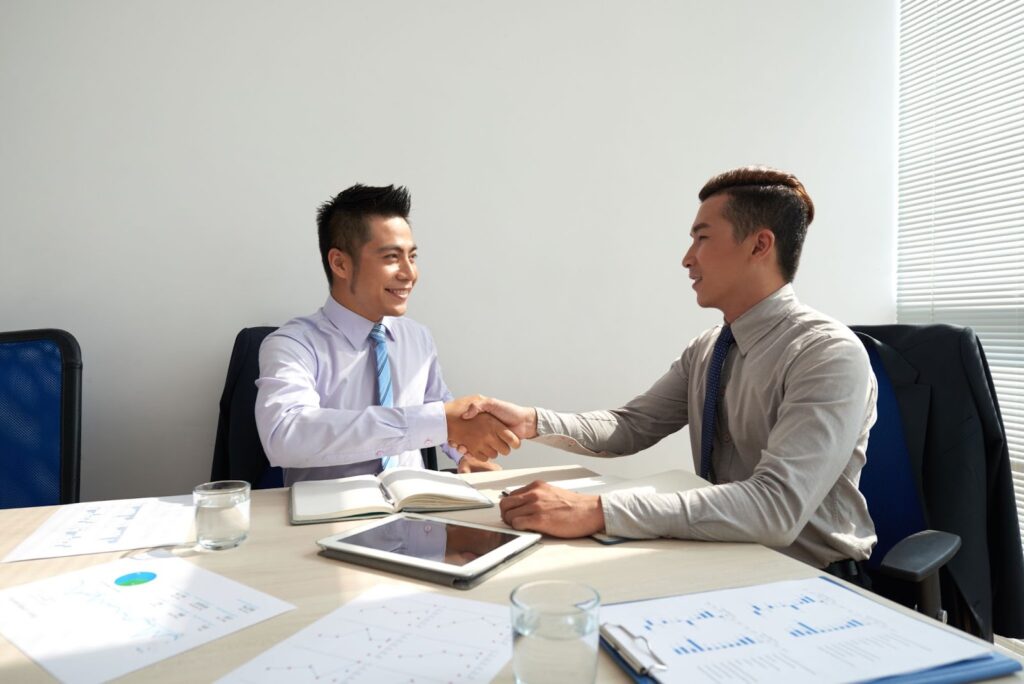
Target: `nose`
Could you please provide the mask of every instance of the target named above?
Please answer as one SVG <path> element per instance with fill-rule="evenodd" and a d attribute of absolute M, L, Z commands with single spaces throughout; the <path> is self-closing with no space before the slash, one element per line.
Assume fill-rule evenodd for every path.
<path fill-rule="evenodd" d="M 687 269 L 690 269 L 694 263 L 694 259 L 695 243 L 690 245 L 690 247 L 684 254 L 682 261 L 682 266 Z"/>
<path fill-rule="evenodd" d="M 401 265 L 397 275 L 400 280 L 411 280 L 415 279 L 416 273 L 416 268 L 415 263 L 410 259 L 406 258 L 401 260 Z"/>

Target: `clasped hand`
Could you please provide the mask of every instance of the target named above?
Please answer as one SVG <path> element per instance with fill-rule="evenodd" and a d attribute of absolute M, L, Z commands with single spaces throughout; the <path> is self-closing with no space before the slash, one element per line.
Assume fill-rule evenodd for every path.
<path fill-rule="evenodd" d="M 506 455 L 520 446 L 520 438 L 500 420 L 492 415 L 478 410 L 470 411 L 475 403 L 483 403 L 485 398 L 479 395 L 473 395 L 446 402 L 444 406 L 448 431 L 449 443 L 464 455 L 469 455 L 478 459 L 492 459 L 499 455 Z"/>

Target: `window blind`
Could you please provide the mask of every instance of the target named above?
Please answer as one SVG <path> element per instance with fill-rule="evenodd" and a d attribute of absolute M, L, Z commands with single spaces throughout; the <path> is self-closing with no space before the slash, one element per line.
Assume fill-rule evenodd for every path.
<path fill-rule="evenodd" d="M 905 0 L 901 1 L 899 65 L 897 318 L 900 323 L 920 324 L 938 322 L 972 327 L 983 341 L 1007 433 L 1019 521 L 1024 521 L 1024 37 L 1024 4 L 1018 0 Z"/>

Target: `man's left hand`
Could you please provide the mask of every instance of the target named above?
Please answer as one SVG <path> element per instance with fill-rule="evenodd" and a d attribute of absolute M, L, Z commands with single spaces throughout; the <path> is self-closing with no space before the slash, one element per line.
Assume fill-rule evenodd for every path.
<path fill-rule="evenodd" d="M 515 491 L 500 500 L 500 510 L 503 521 L 514 529 L 535 531 L 557 537 L 570 538 L 587 536 L 604 530 L 605 523 L 600 496 L 581 494 L 557 487 L 541 481 L 536 481 Z"/>
<path fill-rule="evenodd" d="M 488 471 L 503 470 L 497 462 L 496 460 L 478 459 L 470 455 L 463 455 L 457 466 L 457 472 L 462 473 Z"/>

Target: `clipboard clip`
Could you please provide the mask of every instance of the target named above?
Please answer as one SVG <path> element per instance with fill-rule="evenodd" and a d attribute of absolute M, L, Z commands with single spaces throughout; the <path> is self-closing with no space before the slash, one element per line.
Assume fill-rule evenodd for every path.
<path fill-rule="evenodd" d="M 646 637 L 632 633 L 622 625 L 606 623 L 600 625 L 600 632 L 610 646 L 622 657 L 624 661 L 640 675 L 648 675 L 668 668 L 652 649 Z"/>

